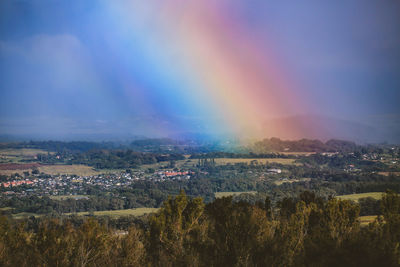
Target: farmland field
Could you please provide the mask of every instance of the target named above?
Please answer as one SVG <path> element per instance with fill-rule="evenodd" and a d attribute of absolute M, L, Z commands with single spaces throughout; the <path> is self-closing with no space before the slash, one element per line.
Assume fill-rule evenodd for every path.
<path fill-rule="evenodd" d="M 39 171 L 48 174 L 52 175 L 63 174 L 74 174 L 78 175 L 83 176 L 95 175 L 100 173 L 92 168 L 92 167 L 84 165 L 74 164 L 76 165 L 43 165 L 39 167 Z"/>
<path fill-rule="evenodd" d="M 115 210 L 103 211 L 94 211 L 93 214 L 95 216 L 108 216 L 113 217 L 130 216 L 128 215 L 136 216 L 140 216 L 156 212 L 159 208 L 138 208 L 134 209 Z M 21 219 L 33 216 L 36 217 L 40 217 L 44 215 L 33 213 L 23 212 L 21 213 L 14 214 L 11 216 L 15 219 Z M 83 216 L 88 215 L 91 213 L 87 212 L 79 212 L 75 213 L 66 213 L 62 215 L 74 215 Z"/>
<path fill-rule="evenodd" d="M 217 192 L 213 195 L 215 195 L 215 198 L 219 198 L 231 196 L 238 195 L 245 193 L 251 194 L 255 194 L 258 192 L 256 191 L 244 191 L 242 192 Z"/>
<path fill-rule="evenodd" d="M 383 192 L 369 192 L 367 193 L 353 194 L 345 195 L 341 195 L 336 197 L 343 200 L 347 200 L 358 201 L 358 199 L 363 198 L 371 197 L 377 200 L 380 199 L 381 199 Z"/>
<path fill-rule="evenodd" d="M 137 208 L 135 209 L 127 209 L 119 210 L 99 211 L 95 211 L 93 212 L 94 216 L 105 216 L 118 217 L 131 215 L 134 216 L 141 216 L 147 214 L 156 212 L 159 208 Z M 76 214 L 79 216 L 89 215 L 89 212 L 79 212 L 75 213 L 69 213 L 64 215 L 69 215 Z"/>
<path fill-rule="evenodd" d="M 376 215 L 371 215 L 373 216 L 360 216 L 360 222 L 361 226 L 366 226 L 370 223 L 374 221 L 377 217 Z"/>

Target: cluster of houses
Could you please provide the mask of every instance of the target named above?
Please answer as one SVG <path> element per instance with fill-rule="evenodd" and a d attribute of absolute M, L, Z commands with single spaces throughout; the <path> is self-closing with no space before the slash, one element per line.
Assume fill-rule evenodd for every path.
<path fill-rule="evenodd" d="M 15 180 L 7 182 L 1 183 L 0 185 L 4 187 L 5 188 L 14 187 L 26 184 L 27 185 L 29 185 L 34 184 L 35 180 L 33 181 L 29 180 L 25 179 L 27 180 Z"/>
<path fill-rule="evenodd" d="M 6 188 L 10 190 L 22 185 L 30 185 L 29 189 L 24 188 L 23 191 L 17 190 L 20 193 L 26 194 L 53 195 L 59 195 L 69 193 L 80 193 L 85 192 L 85 187 L 89 185 L 98 187 L 102 190 L 108 190 L 121 187 L 134 185 L 135 182 L 147 180 L 145 181 L 163 182 L 169 180 L 189 180 L 195 172 L 187 171 L 162 171 L 156 172 L 151 175 L 145 175 L 145 171 L 139 171 L 132 173 L 121 172 L 123 173 L 104 174 L 89 176 L 63 175 L 53 175 L 50 177 L 35 177 L 35 179 L 14 180 L 8 182 L 0 183 L 0 188 Z M 14 191 L 3 191 L 3 194 L 10 195 Z"/>

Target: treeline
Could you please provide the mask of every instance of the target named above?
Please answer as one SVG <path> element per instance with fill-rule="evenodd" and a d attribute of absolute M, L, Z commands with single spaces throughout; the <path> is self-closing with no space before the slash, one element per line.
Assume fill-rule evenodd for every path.
<path fill-rule="evenodd" d="M 250 153 L 241 153 L 223 152 L 217 151 L 219 152 L 199 153 L 197 153 L 191 154 L 190 158 L 193 159 L 206 159 L 211 158 L 209 159 L 216 158 L 261 158 L 259 159 L 266 158 L 296 158 L 296 156 L 292 155 L 288 155 L 276 153 L 259 153 L 261 154 L 249 152 Z"/>
<path fill-rule="evenodd" d="M 333 139 L 326 142 L 325 143 L 319 140 L 302 139 L 300 140 L 283 140 L 274 137 L 269 139 L 268 138 L 261 141 L 256 142 L 251 148 L 252 151 L 257 153 L 278 152 L 288 151 L 289 152 L 353 152 L 358 151 L 362 153 L 370 153 L 372 152 L 383 153 L 385 149 L 389 151 L 388 146 L 380 145 L 364 145 L 366 146 L 358 145 L 353 142 Z"/>
<path fill-rule="evenodd" d="M 0 143 L 0 149 L 4 149 L 11 148 L 16 149 L 27 148 L 36 149 L 40 149 L 53 152 L 83 152 L 95 149 L 114 149 L 117 147 L 115 143 L 109 142 L 96 142 L 74 141 L 69 142 L 57 141 L 30 141 L 28 142 L 2 143 Z"/>
<path fill-rule="evenodd" d="M 0 265 L 5 266 L 400 266 L 400 196 L 392 192 L 385 194 L 381 203 L 381 216 L 368 226 L 362 227 L 359 220 L 359 206 L 348 201 L 341 201 L 336 199 L 324 200 L 309 192 L 304 192 L 296 198 L 286 198 L 273 206 L 267 197 L 265 201 L 252 204 L 245 202 L 233 202 L 231 198 L 216 199 L 213 203 L 204 204 L 201 198 L 189 198 L 183 192 L 175 198 L 169 198 L 158 212 L 140 223 L 132 223 L 128 232 L 121 232 L 108 225 L 89 219 L 78 225 L 74 224 L 69 220 L 43 219 L 34 224 L 19 223 L 2 217 L 0 221 Z"/>
<path fill-rule="evenodd" d="M 184 155 L 172 153 L 166 154 L 153 153 L 135 152 L 131 150 L 89 150 L 89 151 L 78 153 L 68 153 L 46 154 L 38 154 L 37 158 L 40 162 L 45 163 L 83 164 L 85 165 L 92 166 L 97 169 L 114 169 L 135 168 L 145 164 L 151 164 L 166 161 L 173 161 L 185 159 Z"/>

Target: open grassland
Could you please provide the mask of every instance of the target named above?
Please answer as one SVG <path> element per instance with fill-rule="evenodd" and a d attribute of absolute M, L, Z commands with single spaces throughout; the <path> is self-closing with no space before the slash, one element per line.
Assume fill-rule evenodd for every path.
<path fill-rule="evenodd" d="M 382 197 L 383 192 L 370 192 L 366 193 L 353 194 L 345 195 L 341 195 L 336 197 L 343 200 L 348 200 L 357 201 L 361 198 L 364 198 L 371 197 L 377 200 L 381 199 Z"/>
<path fill-rule="evenodd" d="M 360 225 L 362 226 L 366 226 L 370 223 L 374 221 L 376 221 L 374 220 L 378 217 L 375 215 L 371 215 L 373 216 L 360 216 Z"/>
<path fill-rule="evenodd" d="M 217 192 L 213 195 L 215 195 L 215 198 L 219 198 L 231 196 L 238 195 L 245 193 L 251 194 L 255 194 L 258 192 L 254 191 L 245 191 L 243 192 Z"/>

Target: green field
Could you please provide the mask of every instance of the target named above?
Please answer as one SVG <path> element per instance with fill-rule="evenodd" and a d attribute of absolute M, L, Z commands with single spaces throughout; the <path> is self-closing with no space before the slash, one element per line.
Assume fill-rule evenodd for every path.
<path fill-rule="evenodd" d="M 348 200 L 357 201 L 361 198 L 364 198 L 371 197 L 377 200 L 381 199 L 382 197 L 383 192 L 369 192 L 367 193 L 353 194 L 345 195 L 341 195 L 336 197 L 343 200 Z"/>
<path fill-rule="evenodd" d="M 245 193 L 251 194 L 255 194 L 258 192 L 256 191 L 248 191 L 246 192 L 217 192 L 213 195 L 215 195 L 215 198 L 219 198 L 231 196 L 238 195 Z"/>

